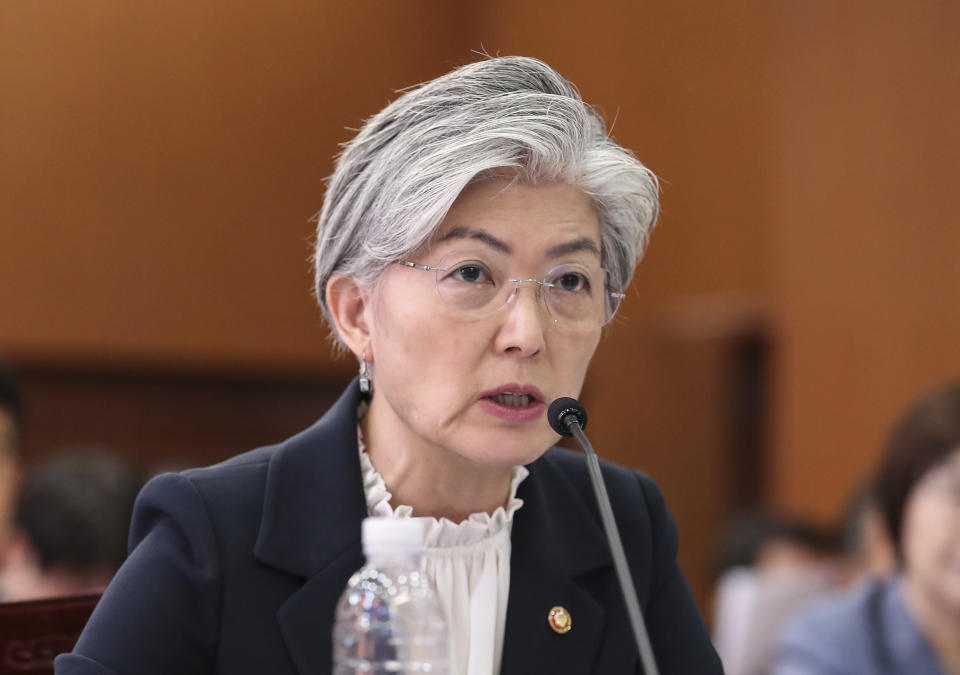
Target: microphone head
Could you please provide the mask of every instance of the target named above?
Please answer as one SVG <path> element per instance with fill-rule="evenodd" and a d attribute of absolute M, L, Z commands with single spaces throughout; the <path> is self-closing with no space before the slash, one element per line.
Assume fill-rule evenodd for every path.
<path fill-rule="evenodd" d="M 581 428 L 585 428 L 587 421 L 587 414 L 585 409 L 576 399 L 569 397 L 560 397 L 553 401 L 548 408 L 547 417 L 549 423 L 552 429 L 557 433 L 563 436 L 572 436 L 572 432 L 568 428 L 563 419 L 569 415 L 573 415 Z"/>

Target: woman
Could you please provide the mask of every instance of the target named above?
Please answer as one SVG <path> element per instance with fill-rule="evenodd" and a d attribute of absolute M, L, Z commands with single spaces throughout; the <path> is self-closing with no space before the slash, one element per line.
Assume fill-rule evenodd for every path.
<path fill-rule="evenodd" d="M 557 438 L 545 421 L 545 407 L 559 395 L 578 395 L 603 326 L 614 314 L 657 215 L 656 180 L 640 163 L 606 136 L 602 119 L 584 105 L 573 86 L 542 62 L 525 58 L 495 58 L 468 65 L 404 94 L 366 124 L 339 158 L 319 219 L 315 259 L 317 296 L 337 340 L 360 360 L 360 376 L 316 426 L 275 447 L 263 448 L 211 468 L 156 478 L 137 502 L 130 558 L 105 596 L 72 654 L 57 659 L 57 673 L 329 673 L 333 607 L 349 576 L 362 562 L 359 534 L 363 517 L 421 517 L 428 523 L 425 557 L 453 635 L 453 673 L 639 673 L 638 658 L 581 456 L 549 448 Z M 655 484 L 643 475 L 607 464 L 605 472 L 662 673 L 720 673 L 718 661 L 675 559 L 677 531 Z M 572 619 L 571 631 L 547 617 L 557 606 Z"/>
<path fill-rule="evenodd" d="M 817 603 L 796 618 L 781 640 L 774 672 L 778 675 L 854 675 L 859 673 L 929 675 L 960 672 L 960 381 L 924 395 L 897 425 L 875 479 L 876 496 L 899 560 L 899 573 L 891 579 L 870 581 L 852 592 Z"/>

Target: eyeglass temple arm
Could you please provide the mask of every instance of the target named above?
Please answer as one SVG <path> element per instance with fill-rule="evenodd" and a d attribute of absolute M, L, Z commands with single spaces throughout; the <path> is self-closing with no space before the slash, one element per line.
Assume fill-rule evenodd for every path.
<path fill-rule="evenodd" d="M 416 263 L 407 261 L 396 261 L 397 264 L 411 268 L 420 270 L 425 271 L 447 271 L 447 268 L 435 267 L 423 264 Z"/>

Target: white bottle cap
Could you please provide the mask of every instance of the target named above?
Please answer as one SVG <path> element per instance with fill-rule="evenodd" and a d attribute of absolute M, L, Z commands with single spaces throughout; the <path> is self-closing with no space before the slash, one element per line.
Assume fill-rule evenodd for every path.
<path fill-rule="evenodd" d="M 422 551 L 425 530 L 423 520 L 408 518 L 384 518 L 368 517 L 362 523 L 362 538 L 364 554 L 368 558 L 375 553 L 416 553 Z"/>

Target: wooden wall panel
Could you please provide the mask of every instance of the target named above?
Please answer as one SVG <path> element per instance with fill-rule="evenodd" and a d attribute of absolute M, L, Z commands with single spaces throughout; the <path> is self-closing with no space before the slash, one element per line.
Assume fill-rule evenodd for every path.
<path fill-rule="evenodd" d="M 28 465 L 79 446 L 102 447 L 130 456 L 148 471 L 173 470 L 212 464 L 259 446 L 277 443 L 313 424 L 339 396 L 347 379 L 304 376 L 199 373 L 190 371 L 109 369 L 101 367 L 73 368 L 35 366 L 23 368 L 20 374 L 27 406 L 24 455 Z"/>
<path fill-rule="evenodd" d="M 780 506 L 824 520 L 836 517 L 852 488 L 873 466 L 889 428 L 916 391 L 960 373 L 960 278 L 957 261 L 960 250 L 960 228 L 956 227 L 955 183 L 960 161 L 960 132 L 955 121 L 960 102 L 960 8 L 954 3 L 814 3 L 781 3 L 779 10 L 775 128 L 769 152 L 776 162 L 773 199 L 777 209 L 772 224 L 777 345 L 774 463 L 770 477 L 771 496 Z"/>
<path fill-rule="evenodd" d="M 339 142 L 403 86 L 438 75 L 466 56 L 459 36 L 468 24 L 458 3 L 425 0 L 403 3 L 332 3 L 285 0 L 270 3 L 74 1 L 52 4 L 13 0 L 0 6 L 0 273 L 0 350 L 26 358 L 191 364 L 196 367 L 322 369 L 331 361 L 319 315 L 310 298 L 310 218 L 322 205 L 323 181 Z"/>

